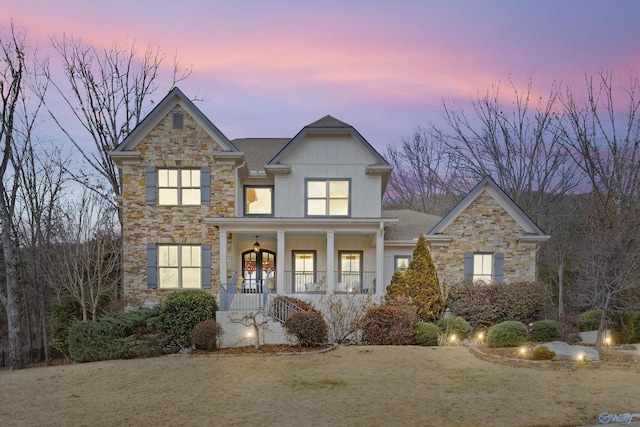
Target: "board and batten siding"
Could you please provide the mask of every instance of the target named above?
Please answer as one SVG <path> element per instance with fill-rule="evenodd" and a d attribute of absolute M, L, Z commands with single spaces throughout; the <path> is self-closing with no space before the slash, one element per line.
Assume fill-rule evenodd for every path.
<path fill-rule="evenodd" d="M 375 163 L 376 159 L 357 141 L 350 136 L 338 137 L 334 136 L 326 137 L 307 136 L 304 141 L 300 141 L 295 149 L 286 156 L 285 163 L 291 166 L 291 173 L 287 175 L 277 176 L 275 182 L 276 189 L 275 198 L 275 217 L 304 217 L 305 211 L 305 178 L 349 179 L 351 181 L 350 196 L 351 218 L 376 218 L 381 216 L 381 180 L 379 175 L 366 175 L 366 166 Z"/>

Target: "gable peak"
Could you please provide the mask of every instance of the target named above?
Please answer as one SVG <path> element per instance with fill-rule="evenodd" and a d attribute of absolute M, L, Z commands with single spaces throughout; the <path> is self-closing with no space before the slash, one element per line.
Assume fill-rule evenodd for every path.
<path fill-rule="evenodd" d="M 309 128 L 348 128 L 352 127 L 352 126 L 335 118 L 330 115 L 326 115 L 320 119 L 304 127 Z"/>

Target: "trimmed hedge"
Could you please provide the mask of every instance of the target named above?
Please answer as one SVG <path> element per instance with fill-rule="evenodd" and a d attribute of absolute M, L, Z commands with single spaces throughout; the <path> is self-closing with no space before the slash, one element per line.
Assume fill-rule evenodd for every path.
<path fill-rule="evenodd" d="M 196 349 L 208 351 L 212 351 L 218 349 L 218 339 L 222 332 L 221 328 L 214 319 L 208 319 L 197 324 L 190 333 L 190 337 Z"/>
<path fill-rule="evenodd" d="M 549 360 L 553 359 L 556 355 L 556 353 L 545 346 L 538 346 L 532 350 L 531 357 L 534 360 Z"/>
<path fill-rule="evenodd" d="M 522 323 L 517 321 L 506 321 L 489 328 L 487 335 L 487 345 L 492 348 L 499 347 L 515 347 L 520 345 L 526 341 L 528 333 L 526 326 Z"/>
<path fill-rule="evenodd" d="M 159 309 L 142 308 L 137 310 L 125 313 L 113 313 L 103 317 L 97 322 L 85 322 L 77 320 L 71 326 L 69 330 L 69 355 L 74 362 L 87 362 L 116 359 L 140 357 L 147 357 L 162 354 L 166 341 L 159 319 Z"/>
<path fill-rule="evenodd" d="M 436 325 L 432 323 L 422 322 L 417 322 L 414 327 L 414 344 L 424 346 L 438 346 L 438 337 L 440 333 L 440 328 Z"/>
<path fill-rule="evenodd" d="M 530 341 L 536 342 L 555 341 L 559 339 L 562 326 L 562 323 L 552 320 L 542 320 L 533 323 L 530 333 Z"/>
<path fill-rule="evenodd" d="M 447 338 L 452 335 L 456 335 L 457 339 L 461 341 L 470 337 L 472 332 L 472 327 L 466 320 L 461 317 L 457 316 L 453 316 L 449 318 L 443 318 L 439 319 L 436 323 L 440 330 Z"/>
<path fill-rule="evenodd" d="M 284 323 L 284 327 L 288 333 L 296 337 L 300 346 L 305 347 L 310 347 L 320 345 L 326 342 L 327 338 L 327 326 L 321 314 L 315 311 L 299 311 L 288 317 Z"/>
<path fill-rule="evenodd" d="M 543 313 L 548 293 L 547 285 L 536 282 L 490 283 L 472 283 L 468 281 L 453 283 L 447 290 L 448 294 L 447 304 L 453 313 L 464 318 L 475 328 L 485 328 L 509 320 L 519 321 L 527 324 L 539 320 Z"/>
<path fill-rule="evenodd" d="M 407 345 L 413 343 L 414 333 L 414 326 L 417 316 L 414 308 L 409 305 L 385 305 L 372 308 L 368 310 L 363 319 L 363 341 L 372 345 Z"/>
<path fill-rule="evenodd" d="M 215 313 L 218 309 L 217 301 L 213 295 L 203 290 L 197 289 L 192 290 L 187 290 L 177 291 L 170 293 L 160 306 L 160 315 L 169 336 L 175 346 L 179 348 L 190 347 L 192 344 L 190 334 L 195 325 L 207 319 L 215 318 Z"/>

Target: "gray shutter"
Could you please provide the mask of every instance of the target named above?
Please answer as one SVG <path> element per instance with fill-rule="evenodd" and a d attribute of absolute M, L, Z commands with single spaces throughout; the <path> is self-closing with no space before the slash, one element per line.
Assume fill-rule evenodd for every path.
<path fill-rule="evenodd" d="M 152 205 L 156 203 L 156 168 L 152 166 L 146 168 L 146 203 Z"/>
<path fill-rule="evenodd" d="M 211 244 L 203 244 L 201 248 L 201 287 L 204 289 L 211 289 Z"/>
<path fill-rule="evenodd" d="M 157 248 L 156 244 L 147 244 L 147 288 L 152 289 L 157 289 Z"/>
<path fill-rule="evenodd" d="M 502 252 L 498 252 L 494 254 L 494 281 L 497 282 L 503 282 L 504 280 L 503 268 L 504 262 L 504 255 Z"/>
<path fill-rule="evenodd" d="M 473 278 L 474 262 L 474 256 L 473 252 L 465 252 L 464 257 L 464 279 L 467 280 L 472 280 Z"/>
<path fill-rule="evenodd" d="M 211 203 L 211 195 L 210 172 L 210 167 L 202 167 L 200 172 L 201 176 L 201 205 L 207 205 Z"/>

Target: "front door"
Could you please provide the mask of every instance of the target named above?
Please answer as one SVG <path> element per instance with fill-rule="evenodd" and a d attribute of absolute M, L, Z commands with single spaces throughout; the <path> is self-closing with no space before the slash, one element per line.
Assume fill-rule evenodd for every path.
<path fill-rule="evenodd" d="M 250 250 L 242 253 L 243 289 L 244 293 L 263 293 L 263 286 L 269 286 L 270 291 L 275 291 L 275 274 L 276 256 L 275 252 L 264 250 L 257 252 Z"/>

